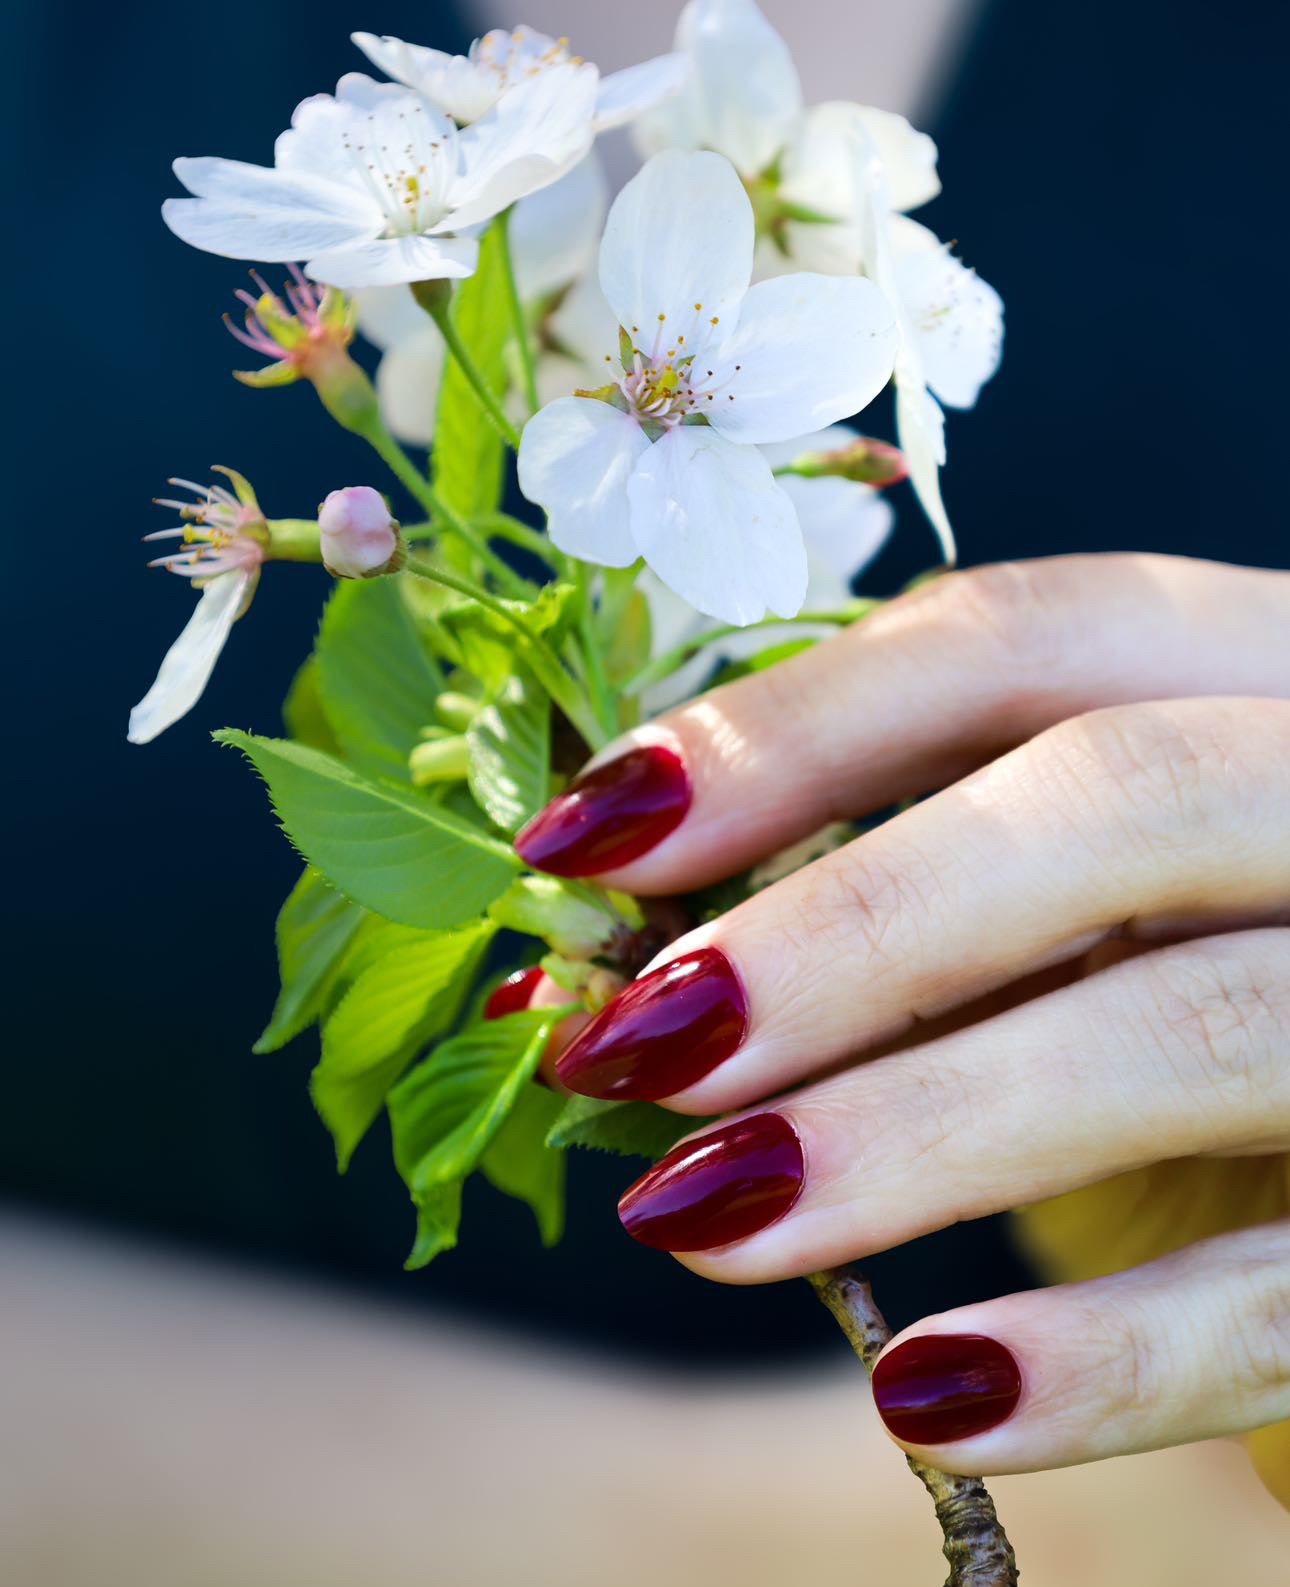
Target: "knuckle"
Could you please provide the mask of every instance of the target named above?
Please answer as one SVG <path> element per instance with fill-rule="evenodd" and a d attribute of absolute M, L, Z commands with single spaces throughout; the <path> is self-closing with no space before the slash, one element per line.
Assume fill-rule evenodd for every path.
<path fill-rule="evenodd" d="M 1100 819 L 1111 819 L 1139 838 L 1148 835 L 1157 846 L 1184 839 L 1189 843 L 1227 824 L 1234 794 L 1239 795 L 1236 761 L 1225 737 L 1202 715 L 1181 713 L 1164 704 L 1102 709 L 1067 721 L 1044 736 L 1070 791 L 1088 811 L 1095 811 Z"/>
<path fill-rule="evenodd" d="M 1261 1397 L 1290 1390 L 1290 1263 L 1262 1262 L 1248 1266 L 1233 1298 L 1233 1313 L 1229 1334 L 1233 1341 L 1236 1391 Z"/>
<path fill-rule="evenodd" d="M 802 871 L 797 907 L 787 929 L 802 951 L 820 961 L 832 958 L 831 947 L 847 958 L 863 958 L 867 976 L 881 974 L 883 968 L 907 963 L 911 946 L 930 932 L 935 918 L 937 882 L 927 866 L 910 853 L 884 857 L 868 851 L 862 840 Z"/>
<path fill-rule="evenodd" d="M 933 583 L 924 599 L 935 603 L 956 628 L 966 629 L 972 640 L 989 642 L 993 666 L 1003 665 L 1007 679 L 1020 690 L 1041 677 L 1045 660 L 1053 657 L 1059 649 L 1061 624 L 1054 620 L 1066 601 L 1062 583 L 1040 562 L 1005 562 L 953 573 Z"/>
<path fill-rule="evenodd" d="M 1143 961 L 1147 966 L 1157 1043 L 1165 1058 L 1188 1089 L 1216 1103 L 1234 1128 L 1247 1127 L 1251 1117 L 1264 1119 L 1273 1128 L 1290 1112 L 1290 1079 L 1285 1072 L 1284 1033 L 1290 1021 L 1290 929 L 1216 941 L 1203 950 L 1180 950 Z"/>

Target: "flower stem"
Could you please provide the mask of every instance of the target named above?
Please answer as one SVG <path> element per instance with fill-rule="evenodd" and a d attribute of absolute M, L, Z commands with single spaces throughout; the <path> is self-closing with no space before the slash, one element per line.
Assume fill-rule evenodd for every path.
<path fill-rule="evenodd" d="M 482 530 L 520 546 L 549 565 L 560 567 L 563 560 L 562 555 L 550 539 L 539 531 L 506 513 L 497 512 L 483 516 L 476 521 Z"/>
<path fill-rule="evenodd" d="M 519 598 L 528 599 L 532 594 L 532 587 L 501 558 L 471 526 L 468 521 L 441 497 L 382 423 L 370 422 L 359 432 L 373 447 L 404 486 L 433 517 L 440 530 L 452 536 L 467 548 L 498 580 L 500 585 Z"/>
<path fill-rule="evenodd" d="M 1017 1587 L 1018 1573 L 1014 1552 L 995 1511 L 993 1502 L 981 1478 L 952 1475 L 908 1456 L 906 1462 L 931 1495 L 944 1538 L 943 1551 L 951 1569 L 945 1587 Z M 844 1266 L 807 1276 L 819 1299 L 829 1309 L 869 1374 L 892 1332 L 874 1301 L 869 1283 L 858 1267 Z"/>
<path fill-rule="evenodd" d="M 537 386 L 535 364 L 529 330 L 519 293 L 510 241 L 510 222 L 512 211 L 508 210 L 500 215 L 495 223 L 499 229 L 502 265 L 519 358 L 523 391 L 529 414 L 535 413 L 540 405 Z"/>
<path fill-rule="evenodd" d="M 572 565 L 581 643 L 591 704 L 611 737 L 619 730 L 616 704 L 607 679 L 594 622 L 594 609 L 591 592 L 590 571 L 586 563 L 575 559 Z"/>
<path fill-rule="evenodd" d="M 594 751 L 608 743 L 610 734 L 603 730 L 595 713 L 589 709 L 559 657 L 543 637 L 532 629 L 522 616 L 481 586 L 445 569 L 434 566 L 420 558 L 411 557 L 405 566 L 415 574 L 474 600 L 518 632 L 525 642 L 524 658 L 539 682 Z"/>
<path fill-rule="evenodd" d="M 504 412 L 497 396 L 484 377 L 473 355 L 461 337 L 451 314 L 449 293 L 446 282 L 430 281 L 412 283 L 413 295 L 435 322 L 449 350 L 474 392 L 485 414 L 504 441 L 514 450 L 519 451 L 520 433 Z"/>
<path fill-rule="evenodd" d="M 779 626 L 817 624 L 846 626 L 866 616 L 883 602 L 873 599 L 856 601 L 848 608 L 837 611 L 803 612 L 792 618 L 770 617 L 748 625 L 722 625 L 706 632 L 666 652 L 629 677 L 620 687 L 624 695 L 634 695 L 665 678 L 705 649 L 732 635 Z"/>

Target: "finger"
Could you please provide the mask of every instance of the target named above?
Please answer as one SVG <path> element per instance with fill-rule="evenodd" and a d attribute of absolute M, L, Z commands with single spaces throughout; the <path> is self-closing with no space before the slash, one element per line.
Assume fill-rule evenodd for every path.
<path fill-rule="evenodd" d="M 1274 1151 L 1290 1147 L 1290 928 L 1272 928 L 1184 944 L 1148 954 L 918 1049 L 878 1060 L 780 1099 L 773 1111 L 742 1116 L 680 1144 L 625 1194 L 619 1210 L 626 1228 L 641 1243 L 683 1254 L 686 1265 L 711 1278 L 739 1284 L 794 1277 L 871 1254 L 960 1220 L 1013 1208 L 1149 1163 L 1212 1151 Z"/>
<path fill-rule="evenodd" d="M 560 1063 L 561 1080 L 573 1090 L 603 1098 L 664 1100 L 681 1112 L 711 1114 L 746 1105 L 902 1036 L 917 1020 L 935 1017 L 1053 964 L 1076 958 L 1110 935 L 1146 937 L 1186 916 L 1197 930 L 1290 919 L 1290 701 L 1201 700 L 1117 708 L 1068 721 L 828 856 L 802 869 L 672 945 L 666 962 L 631 985 L 582 1032 Z"/>
<path fill-rule="evenodd" d="M 945 1470 L 981 1475 L 1046 1469 L 1254 1429 L 1290 1416 L 1290 1222 L 1278 1222 L 1220 1237 L 1116 1276 L 988 1301 L 922 1320 L 886 1346 L 873 1375 L 874 1398 L 887 1429 L 908 1451 Z"/>
<path fill-rule="evenodd" d="M 567 875 L 606 874 L 614 886 L 645 895 L 690 891 L 752 864 L 839 818 L 860 816 L 942 785 L 1067 716 L 1114 703 L 1207 694 L 1290 696 L 1290 575 L 1157 556 L 1062 557 L 949 575 L 893 603 L 840 636 L 772 669 L 710 693 L 636 731 L 601 753 L 591 771 L 523 829 L 516 846 L 533 866 Z"/>

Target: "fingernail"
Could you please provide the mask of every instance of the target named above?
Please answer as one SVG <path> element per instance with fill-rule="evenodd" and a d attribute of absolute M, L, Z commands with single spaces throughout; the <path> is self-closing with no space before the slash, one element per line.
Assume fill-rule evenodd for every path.
<path fill-rule="evenodd" d="M 601 1099 L 654 1100 L 685 1090 L 734 1053 L 743 1041 L 748 1022 L 746 996 L 730 961 L 721 950 L 707 946 L 681 956 L 628 985 L 591 1020 L 562 1055 L 557 1066 L 561 1082 L 574 1092 Z"/>
<path fill-rule="evenodd" d="M 619 1216 L 628 1233 L 644 1245 L 671 1252 L 709 1250 L 747 1237 L 775 1222 L 789 1211 L 802 1191 L 804 1162 L 800 1140 L 789 1122 L 777 1113 L 763 1113 L 728 1124 L 667 1154 L 625 1193 L 619 1204 Z"/>
<path fill-rule="evenodd" d="M 514 847 L 528 865 L 559 876 L 576 877 L 592 875 L 622 866 L 648 852 L 677 827 L 690 807 L 692 795 L 689 778 L 681 758 L 671 749 L 656 744 L 637 747 L 583 774 L 542 810 L 517 834 Z"/>
<path fill-rule="evenodd" d="M 904 1442 L 926 1445 L 947 1443 L 983 1433 L 1009 1419 L 1019 1402 L 1022 1385 L 1020 1369 L 1015 1356 L 1000 1342 L 981 1335 L 928 1335 L 911 1338 L 884 1355 L 873 1370 L 872 1387 L 877 1408 L 889 1432 Z"/>
<path fill-rule="evenodd" d="M 483 1019 L 490 1020 L 527 1009 L 543 973 L 541 966 L 536 965 L 516 971 L 497 986 L 485 1002 L 482 1012 Z"/>

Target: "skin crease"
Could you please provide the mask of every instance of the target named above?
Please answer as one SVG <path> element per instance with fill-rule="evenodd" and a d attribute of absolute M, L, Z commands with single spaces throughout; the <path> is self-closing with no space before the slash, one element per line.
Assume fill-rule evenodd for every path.
<path fill-rule="evenodd" d="M 684 822 L 652 850 L 598 881 L 645 896 L 690 890 L 760 861 L 827 824 L 919 798 L 906 812 L 671 945 L 653 965 L 710 943 L 731 957 L 750 997 L 750 1031 L 742 1049 L 664 1105 L 689 1114 L 784 1114 L 803 1140 L 807 1185 L 789 1214 L 729 1246 L 680 1256 L 694 1271 L 728 1283 L 768 1282 L 857 1258 L 953 1221 L 1025 1204 L 1162 1159 L 1253 1154 L 1283 1175 L 1290 1125 L 1290 574 L 1129 555 L 1059 558 L 943 576 L 837 638 L 760 675 L 706 694 L 623 738 L 600 761 L 639 743 L 664 743 L 683 756 L 695 796 Z M 964 1474 L 1041 1469 L 1290 1419 L 1290 1222 L 1221 1237 L 1116 1276 L 982 1303 L 915 1324 L 888 1348 L 925 1334 L 985 1336 L 1016 1355 L 1023 1383 L 1018 1406 L 999 1426 L 944 1446 L 903 1446 Z"/>

